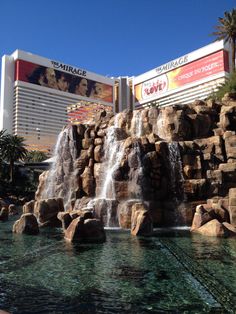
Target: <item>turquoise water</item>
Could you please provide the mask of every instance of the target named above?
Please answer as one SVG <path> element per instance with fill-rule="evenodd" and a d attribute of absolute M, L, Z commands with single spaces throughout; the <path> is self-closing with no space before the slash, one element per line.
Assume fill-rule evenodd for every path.
<path fill-rule="evenodd" d="M 72 245 L 66 242 L 60 229 L 52 230 L 43 230 L 39 236 L 16 235 L 11 233 L 13 221 L 5 223 L 0 223 L 0 308 L 13 313 L 180 313 L 236 313 L 236 239 L 225 239 L 205 238 L 199 235 L 190 235 L 189 231 L 178 231 L 168 230 L 164 232 L 156 231 L 155 237 L 143 238 L 132 237 L 127 231 L 107 230 L 107 241 L 103 244 Z"/>

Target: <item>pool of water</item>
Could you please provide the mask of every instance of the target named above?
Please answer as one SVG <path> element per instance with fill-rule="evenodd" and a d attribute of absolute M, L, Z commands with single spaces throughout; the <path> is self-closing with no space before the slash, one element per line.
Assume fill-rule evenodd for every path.
<path fill-rule="evenodd" d="M 0 223 L 0 308 L 14 313 L 139 313 L 236 313 L 236 239 L 227 239 L 205 238 L 199 235 L 190 235 L 189 230 L 156 230 L 155 236 L 147 238 L 139 238 L 131 236 L 128 232 L 117 230 L 106 230 L 107 240 L 105 244 L 92 244 L 76 245 L 65 242 L 61 229 L 51 230 L 44 229 L 38 236 L 15 235 L 11 232 L 13 221 L 5 223 Z"/>

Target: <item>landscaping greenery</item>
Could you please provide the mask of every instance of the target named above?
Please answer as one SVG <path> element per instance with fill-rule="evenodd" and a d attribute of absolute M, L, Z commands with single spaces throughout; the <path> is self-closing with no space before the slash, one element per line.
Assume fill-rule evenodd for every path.
<path fill-rule="evenodd" d="M 218 20 L 219 24 L 215 26 L 216 31 L 212 33 L 215 37 L 216 35 L 216 40 L 223 40 L 230 43 L 232 48 L 232 63 L 233 71 L 235 71 L 236 43 L 236 9 L 232 9 L 232 11 L 228 12 L 227 11 L 224 13 L 224 17 L 219 17 Z"/>
<path fill-rule="evenodd" d="M 228 93 L 236 93 L 236 71 L 234 71 L 230 76 L 228 80 L 223 84 L 222 83 L 218 90 L 218 91 L 212 93 L 209 98 L 219 101 L 221 101 L 225 94 Z"/>
<path fill-rule="evenodd" d="M 209 98 L 212 98 L 216 100 L 222 100 L 223 96 L 227 93 L 235 93 L 236 91 L 236 75 L 235 68 L 236 46 L 236 9 L 232 9 L 232 11 L 228 12 L 224 12 L 224 17 L 219 17 L 218 20 L 219 24 L 215 26 L 216 31 L 211 34 L 215 36 L 216 36 L 216 40 L 223 40 L 230 43 L 232 48 L 232 70 L 233 70 L 228 80 L 223 84 L 219 87 L 218 91 L 211 94 Z"/>
<path fill-rule="evenodd" d="M 49 157 L 43 152 L 39 151 L 28 151 L 23 137 L 17 135 L 13 135 L 9 134 L 3 129 L 0 133 L 0 197 L 12 193 L 18 195 L 32 193 L 36 190 L 38 182 L 38 177 L 39 173 L 36 173 L 34 170 L 25 168 L 23 163 L 37 162 L 41 162 Z M 22 162 L 22 164 L 16 166 L 16 162 Z"/>
<path fill-rule="evenodd" d="M 24 158 L 24 162 L 29 162 L 27 163 L 31 162 L 34 163 L 41 162 L 49 158 L 49 157 L 46 153 L 41 151 L 34 150 L 32 151 L 28 151 L 27 155 Z"/>

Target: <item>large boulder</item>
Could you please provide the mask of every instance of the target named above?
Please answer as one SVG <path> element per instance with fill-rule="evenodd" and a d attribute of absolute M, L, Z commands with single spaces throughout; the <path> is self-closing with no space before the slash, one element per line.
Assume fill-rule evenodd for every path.
<path fill-rule="evenodd" d="M 81 176 L 82 182 L 82 188 L 86 195 L 88 196 L 92 196 L 94 195 L 95 187 L 95 183 L 93 175 L 91 168 L 88 167 L 87 166 Z"/>
<path fill-rule="evenodd" d="M 135 203 L 132 207 L 131 226 L 131 233 L 132 235 L 143 236 L 149 236 L 152 234 L 153 230 L 153 224 L 151 216 L 144 203 L 138 202 L 140 203 Z"/>
<path fill-rule="evenodd" d="M 57 217 L 58 212 L 63 211 L 64 211 L 63 201 L 61 198 L 55 199 L 51 198 L 53 199 L 49 199 L 41 200 L 36 202 L 34 208 L 34 213 L 38 219 L 39 223 L 40 223 L 40 227 L 47 226 L 54 227 L 58 227 L 62 226 L 60 221 Z"/>
<path fill-rule="evenodd" d="M 0 221 L 3 221 L 4 222 L 8 220 L 9 212 L 9 211 L 7 207 L 2 207 L 0 211 Z"/>
<path fill-rule="evenodd" d="M 133 204 L 137 203 L 137 200 L 128 200 L 119 204 L 118 208 L 119 224 L 120 227 L 125 229 L 129 229 L 131 228 L 131 224 L 132 208 Z"/>
<path fill-rule="evenodd" d="M 203 205 L 198 205 L 196 208 L 196 212 L 195 212 L 191 228 L 191 231 L 193 231 L 199 228 L 203 225 L 210 221 L 214 218 L 214 216 L 212 212 L 208 212 L 204 207 Z"/>
<path fill-rule="evenodd" d="M 46 181 L 48 177 L 49 173 L 49 171 L 44 171 L 41 175 L 40 173 L 39 180 L 39 184 L 37 190 L 35 194 L 35 200 L 39 200 L 43 198 L 43 193 L 44 195 Z"/>
<path fill-rule="evenodd" d="M 200 234 L 205 236 L 224 237 L 228 236 L 229 234 L 229 232 L 227 228 L 221 223 L 216 219 L 214 219 L 201 226 L 200 228 L 192 230 L 192 231 Z"/>
<path fill-rule="evenodd" d="M 18 215 L 19 211 L 18 212 L 18 207 L 14 204 L 10 204 L 8 209 L 9 213 L 9 217 L 10 216 Z"/>
<path fill-rule="evenodd" d="M 33 213 L 34 211 L 35 200 L 32 200 L 28 202 L 23 205 L 23 211 L 24 215 L 26 213 Z"/>
<path fill-rule="evenodd" d="M 100 243 L 105 241 L 106 237 L 104 229 L 102 223 L 97 219 L 85 219 L 82 217 L 78 217 L 71 222 L 69 226 L 65 231 L 65 239 L 71 242 L 88 243 Z"/>
<path fill-rule="evenodd" d="M 69 212 L 60 212 L 57 214 L 57 218 L 62 222 L 62 227 L 64 230 L 68 228 L 68 227 L 72 221 L 73 220 Z"/>
<path fill-rule="evenodd" d="M 13 226 L 13 232 L 16 233 L 21 234 L 36 235 L 39 233 L 39 229 L 37 220 L 33 213 L 26 213 L 21 216 L 19 220 L 17 220 Z"/>

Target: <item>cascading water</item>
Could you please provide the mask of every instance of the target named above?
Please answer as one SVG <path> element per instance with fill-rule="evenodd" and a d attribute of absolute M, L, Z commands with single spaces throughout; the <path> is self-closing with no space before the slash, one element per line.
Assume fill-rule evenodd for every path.
<path fill-rule="evenodd" d="M 59 163 L 61 158 L 60 154 L 61 148 L 64 143 L 64 130 L 59 133 L 55 147 L 53 153 L 52 158 L 53 162 L 50 169 L 49 170 L 46 181 L 45 182 L 44 190 L 42 192 L 42 197 L 43 199 L 55 197 L 55 181 L 57 177 L 57 166 Z"/>
<path fill-rule="evenodd" d="M 67 127 L 59 133 L 58 137 L 53 154 L 53 162 L 46 179 L 44 189 L 42 192 L 42 199 L 55 198 L 59 197 L 63 198 L 65 209 L 67 206 L 71 197 L 72 186 L 73 178 L 72 174 L 74 170 L 73 162 L 76 157 L 76 150 L 75 143 L 73 139 L 73 135 L 72 128 Z"/>
<path fill-rule="evenodd" d="M 124 146 L 122 141 L 118 141 L 117 138 L 117 133 L 119 113 L 115 117 L 114 126 L 110 127 L 108 130 L 106 139 L 104 145 L 105 156 L 104 159 L 105 160 L 104 165 L 106 168 L 105 179 L 104 177 L 102 186 L 101 190 L 101 194 L 99 196 L 99 198 L 116 200 L 115 199 L 116 197 L 113 179 L 113 175 L 115 171 L 118 167 L 123 157 L 124 153 Z"/>
<path fill-rule="evenodd" d="M 141 115 L 141 111 L 139 110 L 135 110 L 134 112 L 133 110 L 133 115 L 131 123 L 131 132 L 132 136 L 139 137 L 141 137 L 143 133 L 142 119 Z"/>
<path fill-rule="evenodd" d="M 119 166 L 124 155 L 124 143 L 120 140 L 118 140 L 118 130 L 119 132 L 118 124 L 119 118 L 121 114 L 116 114 L 114 121 L 114 125 L 109 128 L 107 133 L 104 145 L 104 149 L 105 153 L 103 165 L 103 172 L 100 192 L 96 199 L 91 201 L 89 205 L 94 205 L 94 201 L 103 199 L 106 203 L 107 213 L 106 227 L 111 227 L 112 225 L 111 221 L 112 219 L 113 203 L 116 199 L 116 195 L 115 190 L 113 176 L 115 172 Z"/>
<path fill-rule="evenodd" d="M 183 197 L 183 190 L 182 185 L 184 181 L 182 165 L 182 163 L 179 148 L 177 142 L 170 142 L 172 143 L 168 143 L 169 156 L 170 172 L 170 181 L 171 189 L 174 194 L 177 194 L 177 198 Z"/>
<path fill-rule="evenodd" d="M 160 138 L 164 140 L 168 140 L 168 136 L 167 131 L 165 127 L 165 121 L 164 116 L 162 111 L 160 111 L 158 117 L 157 116 L 157 121 L 155 127 L 155 132 Z"/>
<path fill-rule="evenodd" d="M 129 175 L 129 194 L 132 199 L 141 199 L 142 197 L 142 192 L 140 184 L 141 178 L 143 174 L 143 169 L 141 161 L 141 151 L 140 146 L 138 141 L 136 140 L 133 144 L 133 153 L 131 156 L 129 163 L 130 168 Z M 141 111 L 134 111 L 133 117 L 131 123 L 132 136 L 136 138 L 140 138 L 142 135 L 143 128 L 142 126 L 142 122 Z"/>

